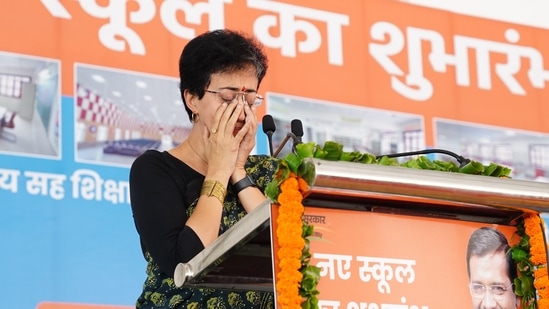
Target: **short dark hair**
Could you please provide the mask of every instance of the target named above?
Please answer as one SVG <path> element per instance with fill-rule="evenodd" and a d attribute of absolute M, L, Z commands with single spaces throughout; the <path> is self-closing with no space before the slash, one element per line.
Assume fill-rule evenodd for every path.
<path fill-rule="evenodd" d="M 264 77 L 268 68 L 267 57 L 263 50 L 263 45 L 256 39 L 243 33 L 226 29 L 206 32 L 196 37 L 187 43 L 182 52 L 179 61 L 180 88 L 181 96 L 190 120 L 192 116 L 192 111 L 185 105 L 184 91 L 187 90 L 201 98 L 204 96 L 205 90 L 210 83 L 212 73 L 233 72 L 253 68 L 258 79 L 258 86 Z"/>
<path fill-rule="evenodd" d="M 472 256 L 482 257 L 489 254 L 502 252 L 506 255 L 507 267 L 507 274 L 512 283 L 516 277 L 517 279 L 517 271 L 516 264 L 512 258 L 512 255 L 510 250 L 510 246 L 505 235 L 493 228 L 487 227 L 481 227 L 473 232 L 470 237 L 468 243 L 466 256 L 467 264 L 467 272 L 470 279 L 470 260 Z"/>

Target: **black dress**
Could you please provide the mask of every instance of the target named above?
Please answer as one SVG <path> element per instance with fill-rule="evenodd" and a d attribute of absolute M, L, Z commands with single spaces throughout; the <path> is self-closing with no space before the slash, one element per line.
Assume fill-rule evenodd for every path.
<path fill-rule="evenodd" d="M 174 283 L 173 276 L 175 268 L 179 262 L 187 262 L 204 248 L 200 240 L 193 230 L 184 225 L 193 211 L 198 199 L 204 177 L 184 163 L 166 152 L 149 150 L 134 161 L 130 171 L 130 189 L 132 210 L 135 224 L 140 237 L 143 254 L 147 262 L 147 275 L 142 292 L 136 303 L 136 308 L 187 308 L 191 309 L 210 308 L 274 308 L 274 293 L 261 291 L 243 291 L 186 287 L 177 288 Z M 277 170 L 277 161 L 271 157 L 264 155 L 249 156 L 245 169 L 263 192 Z M 229 185 L 224 205 L 219 234 L 223 233 L 247 214 Z"/>

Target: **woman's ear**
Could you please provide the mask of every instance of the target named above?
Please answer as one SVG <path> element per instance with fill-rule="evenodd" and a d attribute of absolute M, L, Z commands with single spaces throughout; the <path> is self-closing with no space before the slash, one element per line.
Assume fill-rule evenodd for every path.
<path fill-rule="evenodd" d="M 198 96 L 194 94 L 193 94 L 187 89 L 185 89 L 183 94 L 185 101 L 185 103 L 187 106 L 193 113 L 198 114 L 198 106 L 197 102 L 198 100 Z"/>

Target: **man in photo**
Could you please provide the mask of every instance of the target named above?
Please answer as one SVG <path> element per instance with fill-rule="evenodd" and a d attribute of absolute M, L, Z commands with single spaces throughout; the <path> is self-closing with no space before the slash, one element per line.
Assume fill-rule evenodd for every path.
<path fill-rule="evenodd" d="M 517 268 L 511 256 L 510 247 L 506 237 L 499 231 L 493 228 L 487 227 L 481 227 L 473 232 L 468 242 L 466 258 L 470 292 L 474 309 L 516 309 L 520 303 L 520 299 L 515 295 L 513 284 L 514 280 L 517 276 Z"/>

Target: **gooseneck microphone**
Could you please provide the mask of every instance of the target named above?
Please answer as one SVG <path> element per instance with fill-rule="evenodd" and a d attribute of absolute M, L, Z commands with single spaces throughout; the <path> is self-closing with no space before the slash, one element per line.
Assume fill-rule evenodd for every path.
<path fill-rule="evenodd" d="M 263 116 L 262 121 L 262 126 L 263 132 L 267 135 L 269 147 L 270 155 L 273 156 L 273 146 L 272 137 L 274 133 L 276 130 L 276 126 L 273 117 L 267 114 Z"/>
<path fill-rule="evenodd" d="M 287 133 L 286 137 L 285 137 L 280 145 L 274 153 L 273 156 L 277 158 L 278 155 L 282 150 L 290 138 L 292 139 L 293 143 L 292 147 L 292 151 L 295 151 L 295 146 L 298 144 L 302 143 L 303 130 L 301 121 L 297 119 L 293 119 L 291 123 L 291 130 L 292 132 Z"/>
<path fill-rule="evenodd" d="M 450 151 L 442 149 L 424 149 L 426 150 L 422 150 L 409 152 L 396 153 L 384 155 L 380 155 L 376 156 L 376 159 L 379 159 L 385 156 L 390 158 L 417 155 L 427 154 L 434 153 L 439 153 L 448 155 L 456 159 L 459 164 L 460 164 L 460 168 L 464 166 L 472 160 L 465 158 L 462 156 Z"/>

